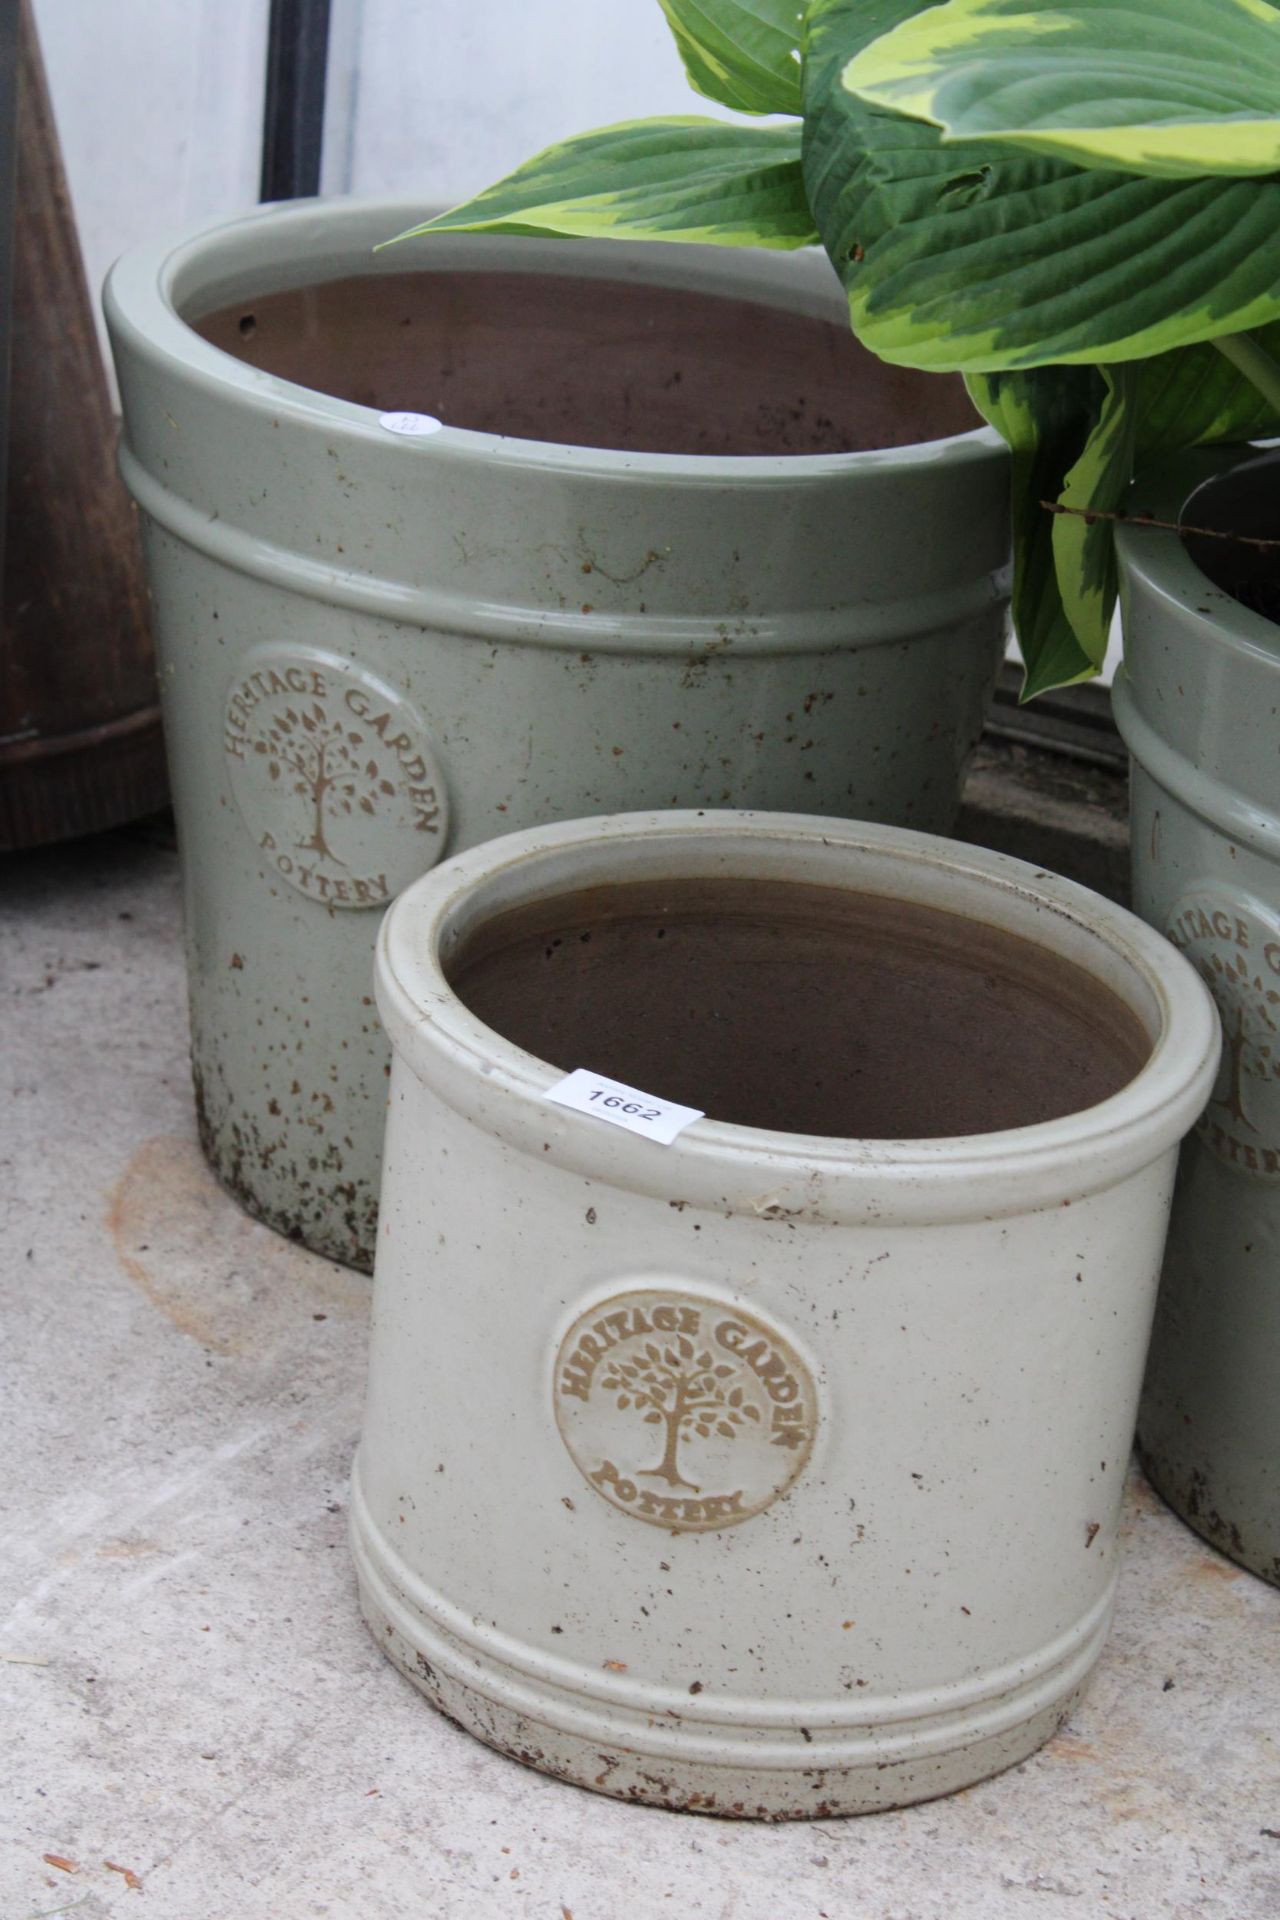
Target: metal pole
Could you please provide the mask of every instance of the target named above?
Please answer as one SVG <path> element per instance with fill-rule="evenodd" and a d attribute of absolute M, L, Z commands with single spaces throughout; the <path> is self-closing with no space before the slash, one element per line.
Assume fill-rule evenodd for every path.
<path fill-rule="evenodd" d="M 0 582 L 3 577 L 8 449 L 8 427 L 11 291 L 15 168 L 19 10 L 17 0 L 0 0 Z"/>
<path fill-rule="evenodd" d="M 269 201 L 310 196 L 319 192 L 323 140 L 331 0 L 272 0 L 269 14 L 260 200 Z"/>

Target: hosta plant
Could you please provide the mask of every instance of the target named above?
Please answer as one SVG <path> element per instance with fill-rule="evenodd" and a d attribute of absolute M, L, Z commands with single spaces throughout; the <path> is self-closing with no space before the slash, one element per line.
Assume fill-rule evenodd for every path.
<path fill-rule="evenodd" d="M 414 230 L 586 235 L 796 248 L 821 240 L 846 288 L 853 329 L 869 348 L 895 364 L 964 375 L 975 405 L 1013 449 L 1015 553 L 1014 615 L 1030 694 L 1093 676 L 1103 661 L 1115 597 L 1114 520 L 1137 459 L 1215 441 L 1245 441 L 1280 430 L 1280 12 L 1265 0 L 1069 0 L 1048 9 L 1002 0 L 660 0 L 696 90 L 754 120 L 658 119 L 605 128 L 550 148 L 461 207 Z"/>

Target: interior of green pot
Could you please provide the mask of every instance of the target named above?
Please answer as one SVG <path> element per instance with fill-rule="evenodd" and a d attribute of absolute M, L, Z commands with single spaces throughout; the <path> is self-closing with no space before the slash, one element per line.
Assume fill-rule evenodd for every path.
<path fill-rule="evenodd" d="M 425 412 L 450 425 L 513 437 L 623 451 L 719 455 L 815 454 L 912 445 L 964 432 L 981 424 L 960 380 L 886 366 L 859 345 L 844 322 L 820 320 L 776 305 L 685 289 L 551 273 L 437 270 L 339 279 L 247 299 L 191 321 L 204 338 L 242 362 L 302 386 L 377 410 Z"/>
<path fill-rule="evenodd" d="M 448 962 L 450 984 L 467 1009 L 504 1038 L 566 1072 L 583 1066 L 725 1122 L 792 1133 L 889 1140 L 970 1135 L 1040 1123 L 1094 1105 L 1131 1081 L 1149 1056 L 1152 1044 L 1139 1018 L 1111 988 L 1044 947 L 979 920 L 909 902 L 822 886 L 726 877 L 596 886 L 500 913 L 474 926 Z"/>
<path fill-rule="evenodd" d="M 1243 604 L 1269 620 L 1280 623 L 1280 493 L 1280 460 L 1274 454 L 1248 461 L 1199 487 L 1185 506 L 1183 521 L 1213 532 L 1184 534 L 1184 543 L 1192 559 L 1209 580 Z M 1251 545 L 1249 540 L 1259 540 L 1271 544 Z"/>

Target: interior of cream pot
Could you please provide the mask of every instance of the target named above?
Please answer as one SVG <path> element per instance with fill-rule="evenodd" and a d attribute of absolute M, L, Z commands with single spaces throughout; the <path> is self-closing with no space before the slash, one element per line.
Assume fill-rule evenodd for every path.
<path fill-rule="evenodd" d="M 1118 994 L 1074 962 L 1004 928 L 939 907 L 828 886 L 739 877 L 683 878 L 592 885 L 488 913 L 479 902 L 446 965 L 452 988 L 469 1011 L 502 1037 L 565 1072 L 581 1066 L 703 1111 L 715 1121 L 800 1134 L 899 1140 L 971 1135 L 1033 1125 L 1093 1106 L 1125 1087 L 1150 1057 L 1153 1044 L 1141 1020 Z"/>

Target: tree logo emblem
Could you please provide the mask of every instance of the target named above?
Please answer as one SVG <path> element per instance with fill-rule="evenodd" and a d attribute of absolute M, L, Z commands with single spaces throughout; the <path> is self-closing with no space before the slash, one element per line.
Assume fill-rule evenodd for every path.
<path fill-rule="evenodd" d="M 329 908 L 384 907 L 402 887 L 432 866 L 443 851 L 447 830 L 445 787 L 422 723 L 404 696 L 350 661 L 318 650 L 260 647 L 246 655 L 226 698 L 223 745 L 233 790 L 265 865 L 301 892 Z"/>
<path fill-rule="evenodd" d="M 580 1315 L 563 1338 L 556 1362 L 554 1396 L 559 1429 L 575 1464 L 602 1497 L 634 1517 L 677 1532 L 713 1530 L 735 1525 L 762 1511 L 789 1488 L 809 1459 L 816 1426 L 816 1399 L 811 1372 L 790 1341 L 752 1312 L 684 1293 L 654 1289 L 623 1293 Z"/>
<path fill-rule="evenodd" d="M 1280 1178 L 1280 922 L 1256 903 L 1208 887 L 1186 894 L 1175 904 L 1166 924 L 1166 935 L 1200 973 L 1217 1005 L 1223 1026 L 1223 1051 L 1217 1082 L 1196 1132 L 1212 1153 L 1243 1171 L 1270 1179 Z"/>

